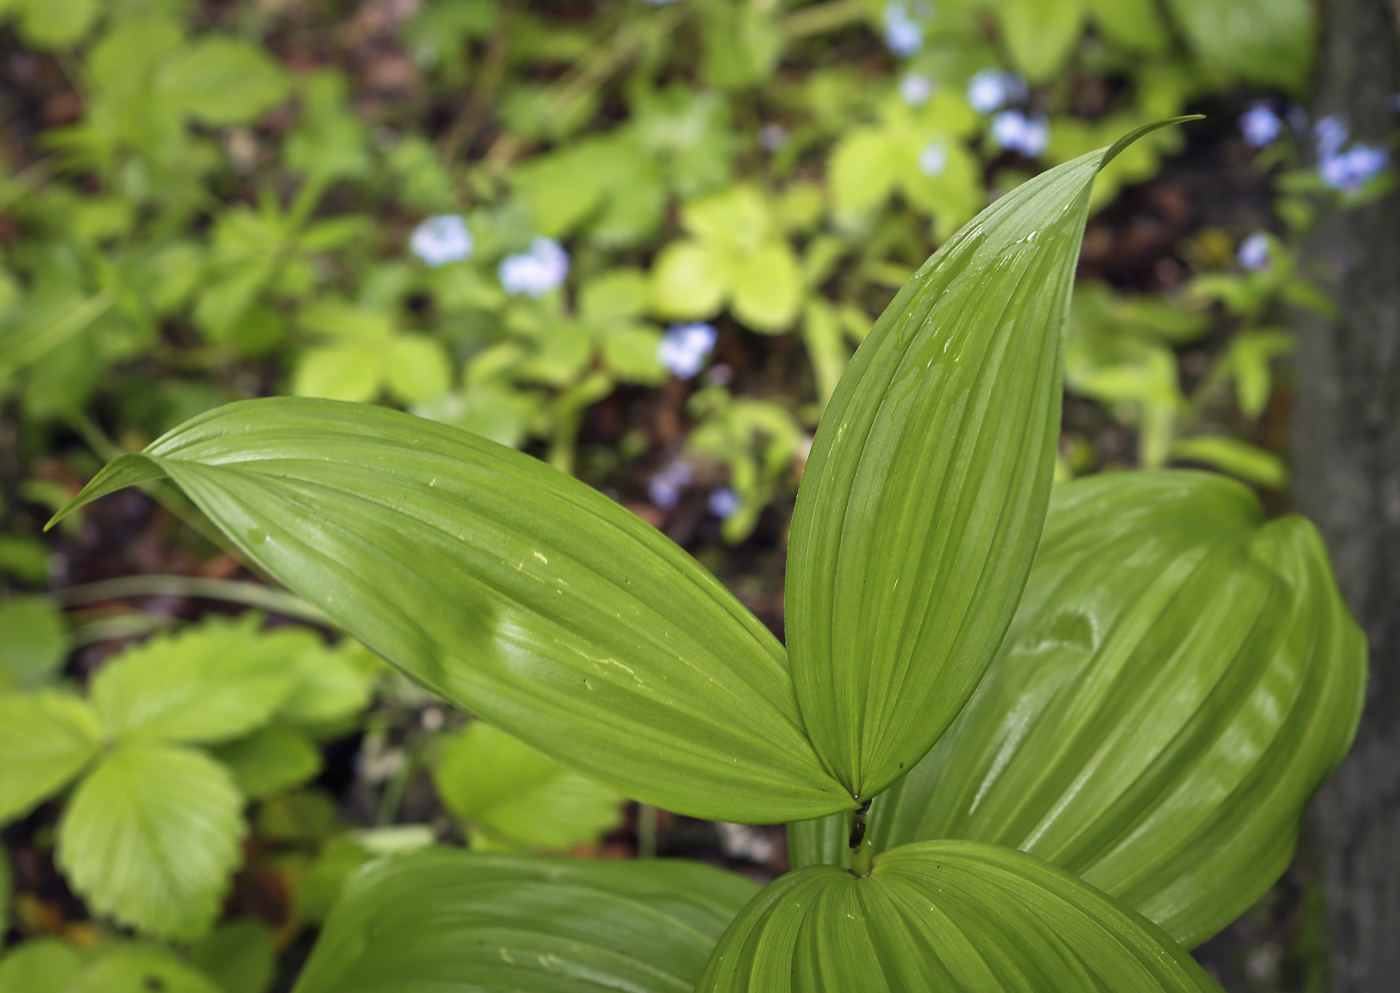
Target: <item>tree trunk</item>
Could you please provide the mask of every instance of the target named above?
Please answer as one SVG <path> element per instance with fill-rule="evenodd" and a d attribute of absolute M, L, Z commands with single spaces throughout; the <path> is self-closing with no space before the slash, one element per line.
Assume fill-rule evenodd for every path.
<path fill-rule="evenodd" d="M 1372 661 L 1366 708 L 1353 750 L 1312 807 L 1322 849 L 1331 959 L 1331 993 L 1392 993 L 1400 989 L 1400 194 L 1392 193 L 1375 204 L 1322 217 L 1305 254 L 1305 271 L 1323 281 L 1339 305 L 1339 315 L 1331 320 L 1310 316 L 1299 318 L 1298 388 L 1293 427 L 1296 506 L 1319 525 L 1329 547 L 1341 588 L 1368 636 Z M 1383 141 L 1400 123 L 1389 102 L 1400 89 L 1400 30 L 1392 0 L 1324 0 L 1322 44 L 1313 111 L 1342 117 L 1355 138 L 1371 143 Z"/>

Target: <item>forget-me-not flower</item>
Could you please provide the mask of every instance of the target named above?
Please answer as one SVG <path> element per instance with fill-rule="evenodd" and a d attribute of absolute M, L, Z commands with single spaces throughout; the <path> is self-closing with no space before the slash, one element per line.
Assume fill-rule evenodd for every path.
<path fill-rule="evenodd" d="M 712 491 L 709 497 L 708 504 L 710 512 L 721 519 L 726 519 L 738 511 L 742 503 L 740 498 L 731 488 L 725 487 Z"/>
<path fill-rule="evenodd" d="M 1314 127 L 1313 134 L 1316 147 L 1319 156 L 1324 157 L 1339 151 L 1349 138 L 1348 128 L 1336 116 L 1328 115 L 1319 119 Z"/>
<path fill-rule="evenodd" d="M 657 357 L 661 364 L 679 378 L 688 379 L 694 376 L 702 367 L 706 358 L 713 351 L 717 338 L 716 328 L 707 323 L 692 323 L 672 326 L 657 345 Z"/>
<path fill-rule="evenodd" d="M 1016 74 L 1003 70 L 990 68 L 979 71 L 969 81 L 966 94 L 969 104 L 980 113 L 989 113 L 1007 105 L 1024 99 L 1028 94 L 1027 84 L 1023 78 Z"/>
<path fill-rule="evenodd" d="M 470 258 L 475 243 L 463 217 L 459 215 L 435 215 L 425 220 L 414 229 L 410 238 L 410 251 L 431 267 L 436 267 Z"/>
<path fill-rule="evenodd" d="M 999 113 L 993 118 L 992 133 L 994 140 L 1003 148 L 1018 152 L 1027 157 L 1036 157 L 1045 151 L 1049 140 L 1049 125 L 1044 115 L 1029 117 L 1019 111 L 1011 110 Z"/>
<path fill-rule="evenodd" d="M 899 84 L 899 93 L 906 104 L 912 107 L 920 106 L 927 102 L 934 90 L 934 84 L 931 78 L 924 74 L 911 72 L 904 75 Z"/>
<path fill-rule="evenodd" d="M 498 272 L 501 284 L 508 293 L 525 295 L 538 298 L 562 285 L 570 269 L 570 258 L 567 252 L 557 241 L 538 235 L 533 240 L 528 251 L 508 256 L 501 261 Z"/>
<path fill-rule="evenodd" d="M 1256 102 L 1239 119 L 1239 127 L 1246 143 L 1255 148 L 1263 148 L 1273 144 L 1277 140 L 1282 128 L 1282 121 L 1274 111 L 1264 102 Z"/>
<path fill-rule="evenodd" d="M 648 484 L 648 494 L 653 504 L 664 510 L 671 510 L 678 504 L 681 492 L 693 479 L 693 471 L 689 465 L 673 460 L 652 476 Z"/>
<path fill-rule="evenodd" d="M 1268 236 L 1263 232 L 1255 232 L 1241 241 L 1237 254 L 1237 260 L 1241 267 L 1247 270 L 1259 270 L 1268 266 L 1269 262 L 1270 247 Z"/>
<path fill-rule="evenodd" d="M 1318 167 L 1319 174 L 1328 187 L 1344 192 L 1353 192 L 1388 166 L 1390 153 L 1385 148 L 1356 144 L 1344 151 L 1339 150 L 1323 156 Z"/>
<path fill-rule="evenodd" d="M 918 165 L 922 173 L 929 177 L 935 177 L 940 175 L 945 171 L 947 164 L 947 150 L 943 143 L 934 141 L 926 145 L 920 152 L 918 159 Z"/>
<path fill-rule="evenodd" d="M 911 56 L 922 50 L 924 39 L 924 28 L 911 14 L 907 0 L 889 0 L 884 11 L 884 37 L 887 45 L 894 54 L 901 56 Z"/>

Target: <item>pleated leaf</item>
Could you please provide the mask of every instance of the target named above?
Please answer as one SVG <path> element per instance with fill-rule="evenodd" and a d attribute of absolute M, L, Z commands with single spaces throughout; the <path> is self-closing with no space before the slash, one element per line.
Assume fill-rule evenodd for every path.
<path fill-rule="evenodd" d="M 231 871 L 240 860 L 239 841 L 245 829 L 241 814 L 243 800 L 223 766 L 195 749 L 138 740 L 112 749 L 77 789 L 58 827 L 57 860 L 71 884 L 93 910 L 151 934 L 166 938 L 195 939 L 207 932 L 218 914 Z"/>
<path fill-rule="evenodd" d="M 825 411 L 797 499 L 787 577 L 787 634 L 792 674 L 806 730 L 827 768 L 857 797 L 874 796 L 916 763 L 958 714 L 995 654 L 1016 609 L 1041 532 L 1051 485 L 1060 414 L 1065 319 L 1094 177 L 1104 163 L 1147 128 L 1030 180 L 996 201 L 947 242 L 899 293 L 858 351 Z"/>
<path fill-rule="evenodd" d="M 371 648 L 430 688 L 544 752 L 625 794 L 678 812 L 720 820 L 762 822 L 818 816 L 852 804 L 818 761 L 803 731 L 783 649 L 766 629 L 686 553 L 612 500 L 529 457 L 452 428 L 381 408 L 299 398 L 279 398 L 230 404 L 189 421 L 138 453 L 123 455 L 102 471 L 63 513 L 125 485 L 168 474 L 251 558 Z"/>
<path fill-rule="evenodd" d="M 354 878 L 333 911 L 293 993 L 598 993 L 604 989 L 636 993 L 691 993 L 719 936 L 759 887 L 742 877 L 701 864 L 675 861 L 603 862 L 467 853 L 460 850 L 432 849 L 379 863 Z"/>
<path fill-rule="evenodd" d="M 1148 916 L 1188 948 L 1214 934 L 1261 896 L 1289 864 L 1306 802 L 1345 755 L 1359 718 L 1366 675 L 1365 639 L 1340 598 L 1321 541 L 1310 523 L 1293 515 L 1264 524 L 1258 502 L 1246 488 L 1223 477 L 1182 470 L 1098 476 L 1057 486 L 1037 562 L 1007 642 L 965 711 L 921 764 L 873 804 L 869 833 L 877 849 L 933 838 L 965 838 L 1017 847 L 1063 867 Z M 842 818 L 827 818 L 792 830 L 794 862 L 836 861 L 844 848 Z"/>
<path fill-rule="evenodd" d="M 695 993 L 907 993 L 927 990 L 942 993 L 1189 993 L 1220 990 L 1182 948 L 1149 921 L 1065 871 L 1013 850 L 971 842 L 941 841 L 901 847 L 876 858 L 871 874 L 863 878 L 831 866 L 810 867 L 789 874 L 760 892 L 738 916 L 717 947 Z"/>

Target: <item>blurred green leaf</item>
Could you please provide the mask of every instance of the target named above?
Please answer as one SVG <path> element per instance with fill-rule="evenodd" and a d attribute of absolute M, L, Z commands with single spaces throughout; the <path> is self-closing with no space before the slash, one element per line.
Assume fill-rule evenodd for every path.
<path fill-rule="evenodd" d="M 866 878 L 826 865 L 792 872 L 758 893 L 739 914 L 718 945 L 696 988 L 697 993 L 784 993 L 822 989 L 860 990 L 864 993 L 903 993 L 914 989 L 1033 990 L 1037 993 L 1079 993 L 1092 988 L 1139 993 L 1219 993 L 1220 989 L 1190 956 L 1152 923 L 1067 872 L 1013 850 L 969 842 L 945 841 L 903 846 L 875 859 L 873 870 Z"/>
<path fill-rule="evenodd" d="M 452 813 L 498 841 L 520 848 L 543 848 L 562 852 L 593 841 L 619 823 L 621 798 L 616 793 L 582 777 L 503 732 L 479 721 L 443 742 L 442 753 L 432 776 L 441 801 Z"/>
<path fill-rule="evenodd" d="M 16 819 L 69 782 L 99 753 L 101 738 L 97 717 L 87 703 L 57 692 L 45 691 L 34 695 L 0 694 L 0 765 L 6 772 L 0 779 L 0 824 Z"/>
<path fill-rule="evenodd" d="M 190 956 L 190 963 L 215 982 L 222 993 L 266 993 L 272 983 L 276 967 L 276 951 L 273 934 L 267 925 L 257 920 L 246 919 L 234 921 L 222 925 L 192 948 Z"/>
<path fill-rule="evenodd" d="M 1267 488 L 1280 489 L 1286 485 L 1288 477 L 1286 464 L 1279 455 L 1235 438 L 1224 436 L 1192 436 L 1178 439 L 1172 443 L 1171 454 L 1174 459 L 1206 464 L 1247 481 Z"/>
<path fill-rule="evenodd" d="M 468 993 L 478 990 L 549 990 L 553 993 L 592 993 L 603 988 L 642 993 L 691 993 L 720 934 L 758 887 L 741 876 L 698 863 L 666 860 L 594 861 L 466 853 L 459 850 L 433 849 L 384 862 L 356 877 L 332 913 L 294 993 L 364 993 L 392 989 L 400 993 Z"/>
<path fill-rule="evenodd" d="M 123 741 L 135 738 L 184 742 L 212 742 L 236 738 L 267 722 L 291 690 L 293 682 L 285 656 L 268 652 L 258 632 L 250 623 L 210 620 L 174 635 L 159 635 L 110 659 L 90 684 L 91 699 L 107 736 Z"/>
<path fill-rule="evenodd" d="M 216 920 L 229 874 L 240 860 L 239 841 L 245 828 L 241 815 L 243 801 L 225 768 L 196 750 L 147 741 L 133 741 L 110 750 L 77 789 L 58 827 L 57 861 L 74 888 L 95 912 L 159 937 L 188 940 L 203 936 Z M 94 985 L 93 993 L 115 988 Z"/>
<path fill-rule="evenodd" d="M 1264 412 L 1272 393 L 1272 379 L 1271 360 L 1292 351 L 1294 344 L 1294 336 L 1287 331 L 1254 330 L 1238 332 L 1230 342 L 1228 360 L 1235 382 L 1240 409 L 1249 418 L 1256 419 Z"/>
<path fill-rule="evenodd" d="M 63 662 L 68 650 L 67 630 L 61 612 L 50 598 L 41 596 L 22 596 L 0 601 L 0 669 L 8 673 L 11 685 L 23 690 L 33 690 L 51 681 Z"/>
<path fill-rule="evenodd" d="M 290 397 L 231 404 L 195 419 L 138 454 L 123 455 L 95 478 L 69 509 L 136 481 L 167 473 L 256 562 L 323 610 L 342 628 L 426 685 L 552 757 L 626 794 L 679 812 L 733 821 L 793 820 L 850 807 L 851 801 L 818 763 L 802 730 L 783 651 L 769 632 L 687 554 L 606 496 L 525 456 L 426 420 L 383 409 Z"/>
<path fill-rule="evenodd" d="M 1279 86 L 1299 93 L 1308 79 L 1312 61 L 1316 23 L 1313 6 L 1305 0 L 1236 0 L 1230 3 L 1218 3 L 1211 0 L 1168 0 L 1167 5 L 1198 57 L 1201 70 L 1211 77 L 1224 80 L 1240 79 L 1263 86 Z"/>
<path fill-rule="evenodd" d="M 217 125 L 249 122 L 288 97 L 291 83 L 282 67 L 262 49 L 232 38 L 209 35 L 181 48 L 161 69 L 159 85 L 176 95 L 188 112 L 200 121 Z"/>
<path fill-rule="evenodd" d="M 15 946 L 0 955 L 0 993 L 66 993 L 83 968 L 82 958 L 74 947 L 56 938 L 40 937 Z"/>
<path fill-rule="evenodd" d="M 213 748 L 211 754 L 228 768 L 239 791 L 248 799 L 259 799 L 306 782 L 318 774 L 321 768 L 321 754 L 313 741 L 303 732 L 278 722 L 261 728 L 248 735 Z"/>
<path fill-rule="evenodd" d="M 1081 33 L 1085 11 L 1082 0 L 1006 0 L 1000 8 L 1004 39 L 1015 64 L 1032 83 L 1046 82 L 1062 69 Z"/>
<path fill-rule="evenodd" d="M 124 942 L 97 952 L 92 962 L 64 989 L 64 993 L 183 993 L 221 993 L 208 979 L 184 965 L 169 949 L 157 946 Z"/>

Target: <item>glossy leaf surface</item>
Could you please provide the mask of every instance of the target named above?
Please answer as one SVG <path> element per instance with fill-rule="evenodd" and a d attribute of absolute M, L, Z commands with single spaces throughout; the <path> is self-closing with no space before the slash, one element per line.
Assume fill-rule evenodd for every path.
<path fill-rule="evenodd" d="M 694 816 L 733 821 L 771 821 L 827 814 L 851 803 L 823 769 L 803 733 L 783 650 L 767 630 L 687 554 L 614 501 L 533 459 L 458 430 L 385 409 L 306 399 L 280 398 L 231 404 L 189 421 L 138 454 L 124 455 L 102 471 L 69 508 L 140 480 L 168 475 L 253 559 L 364 643 L 432 689 L 544 752 L 629 796 Z"/>
<path fill-rule="evenodd" d="M 668 861 L 596 862 L 467 853 L 460 850 L 433 849 L 380 863 L 354 879 L 331 915 L 294 993 L 593 993 L 606 989 L 639 993 L 691 993 L 717 938 L 758 888 L 743 877 L 696 863 Z"/>
<path fill-rule="evenodd" d="M 238 843 L 244 830 L 241 812 L 243 801 L 224 768 L 195 749 L 141 741 L 121 745 L 109 752 L 76 791 L 58 827 L 57 861 L 68 879 L 93 910 L 161 937 L 192 939 L 205 933 L 217 915 L 229 874 L 240 858 Z"/>
<path fill-rule="evenodd" d="M 1060 412 L 1065 320 L 1094 175 L 1133 134 L 1112 148 L 1081 157 L 1034 178 L 1002 197 L 957 233 L 900 292 L 857 352 L 825 411 L 797 499 L 787 576 L 787 638 L 793 678 L 805 727 L 824 763 L 854 796 L 873 797 L 919 760 L 961 709 L 994 656 L 1016 608 L 1035 552 L 1049 497 Z"/>
<path fill-rule="evenodd" d="M 0 824 L 24 815 L 37 804 L 64 786 L 98 755 L 101 740 L 98 722 L 90 707 L 84 702 L 57 692 L 0 695 L 0 810 Z"/>
<path fill-rule="evenodd" d="M 930 838 L 968 838 L 1016 847 L 1064 867 L 1143 913 L 1188 947 L 1212 935 L 1260 897 L 1289 864 L 1306 802 L 1347 751 L 1360 713 L 1366 668 L 1365 639 L 1342 603 L 1319 538 L 1310 524 L 1294 515 L 1265 524 L 1257 500 L 1245 487 L 1219 476 L 1182 470 L 1097 476 L 1057 486 L 1040 553 L 1022 604 L 1003 649 L 967 708 L 923 762 L 873 805 L 870 832 L 876 850 Z M 838 817 L 794 827 L 793 861 L 837 859 L 845 846 Z"/>
<path fill-rule="evenodd" d="M 1068 873 L 1013 850 L 970 842 L 942 841 L 906 846 L 877 857 L 871 874 L 863 879 L 831 866 L 810 867 L 783 877 L 756 895 L 723 936 L 695 993 L 902 993 L 925 989 L 951 993 L 1082 993 L 1088 991 L 1155 993 L 1220 990 L 1192 959 L 1153 924 Z"/>

